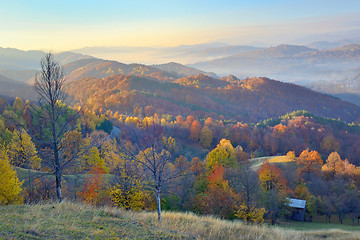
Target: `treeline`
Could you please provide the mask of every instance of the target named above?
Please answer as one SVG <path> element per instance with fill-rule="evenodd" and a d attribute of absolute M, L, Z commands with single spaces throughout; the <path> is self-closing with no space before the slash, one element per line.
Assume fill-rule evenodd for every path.
<path fill-rule="evenodd" d="M 296 111 L 274 119 L 269 119 L 256 124 L 252 124 L 223 120 L 215 120 L 210 117 L 203 119 L 197 119 L 191 115 L 185 117 L 181 116 L 175 117 L 171 115 L 165 114 L 161 116 L 153 112 L 153 107 L 148 105 L 146 108 L 135 108 L 134 113 L 130 116 L 121 114 L 107 110 L 106 114 L 116 126 L 122 129 L 132 128 L 138 126 L 147 121 L 157 121 L 169 131 L 171 136 L 182 145 L 184 154 L 191 156 L 205 157 L 208 151 L 216 147 L 217 143 L 223 138 L 231 140 L 234 146 L 240 145 L 248 153 L 251 158 L 265 156 L 283 155 L 290 151 L 294 151 L 298 156 L 304 149 L 316 149 L 321 155 L 326 156 L 332 152 L 335 151 L 355 165 L 359 166 L 360 142 L 360 128 L 359 124 L 347 124 L 340 120 L 324 118 L 316 116 L 306 111 Z"/>

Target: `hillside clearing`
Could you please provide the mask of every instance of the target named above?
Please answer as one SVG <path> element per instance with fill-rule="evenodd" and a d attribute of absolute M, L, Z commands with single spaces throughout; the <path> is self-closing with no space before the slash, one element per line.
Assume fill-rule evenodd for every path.
<path fill-rule="evenodd" d="M 270 159 L 269 158 L 269 163 L 285 163 L 294 161 L 294 160 L 286 156 L 277 156 L 275 157 L 274 157 Z"/>
<path fill-rule="evenodd" d="M 272 163 L 286 163 L 295 161 L 286 156 L 267 156 L 263 157 L 253 158 L 249 160 L 251 164 L 252 169 L 257 170 L 261 167 L 261 165 L 267 162 Z"/>

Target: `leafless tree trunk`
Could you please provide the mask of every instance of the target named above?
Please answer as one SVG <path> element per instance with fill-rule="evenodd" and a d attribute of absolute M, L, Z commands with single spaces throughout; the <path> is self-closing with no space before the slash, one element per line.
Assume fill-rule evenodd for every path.
<path fill-rule="evenodd" d="M 57 196 L 60 202 L 63 200 L 61 188 L 62 173 L 60 156 L 59 156 L 61 136 L 68 122 L 60 126 L 58 122 L 61 112 L 59 105 L 59 103 L 65 100 L 67 96 L 64 90 L 65 77 L 64 72 L 58 61 L 55 61 L 51 53 L 47 53 L 41 60 L 41 70 L 35 77 L 35 91 L 40 95 L 39 104 L 42 110 L 41 114 L 48 122 L 51 132 L 51 139 L 49 139 L 53 156 L 53 163 L 52 163 L 56 180 L 56 188 Z"/>
<path fill-rule="evenodd" d="M 120 145 L 121 149 L 129 160 L 133 160 L 143 166 L 145 173 L 149 178 L 148 189 L 152 191 L 156 199 L 158 221 L 161 222 L 161 195 L 164 188 L 170 181 L 184 174 L 184 171 L 179 169 L 171 170 L 169 169 L 169 165 L 174 159 L 174 154 L 169 146 L 161 125 L 153 122 L 150 124 L 144 124 L 143 131 L 137 133 L 133 131 L 130 133 L 135 141 L 132 147 L 128 147 L 126 143 L 126 139 L 118 137 L 118 142 Z"/>

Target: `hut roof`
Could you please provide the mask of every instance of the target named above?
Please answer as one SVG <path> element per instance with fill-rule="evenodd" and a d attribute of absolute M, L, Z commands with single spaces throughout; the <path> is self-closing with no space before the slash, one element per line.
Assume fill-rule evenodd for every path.
<path fill-rule="evenodd" d="M 304 209 L 306 204 L 306 200 L 297 199 L 289 198 L 288 197 L 289 202 L 288 206 L 296 208 L 302 208 Z"/>

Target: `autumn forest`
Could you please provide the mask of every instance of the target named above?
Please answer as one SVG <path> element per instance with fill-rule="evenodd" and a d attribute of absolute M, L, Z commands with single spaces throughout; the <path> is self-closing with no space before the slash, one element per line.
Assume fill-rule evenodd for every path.
<path fill-rule="evenodd" d="M 217 216 L 224 219 L 239 219 L 248 223 L 265 223 L 274 224 L 291 218 L 292 210 L 288 199 L 306 200 L 305 220 L 324 219 L 328 222 L 343 224 L 344 219 L 354 225 L 359 225 L 360 207 L 360 107 L 332 96 L 316 92 L 307 88 L 262 77 L 240 79 L 232 75 L 221 77 L 178 64 L 160 65 L 123 64 L 113 61 L 94 59 L 82 59 L 62 65 L 53 54 L 45 54 L 40 61 L 41 70 L 31 78 L 32 84 L 0 99 L 0 176 L 2 183 L 0 187 L 0 204 L 34 204 L 45 201 L 75 201 L 97 206 L 112 206 L 131 211 L 156 211 L 158 220 L 162 221 L 162 211 L 167 210 Z"/>

